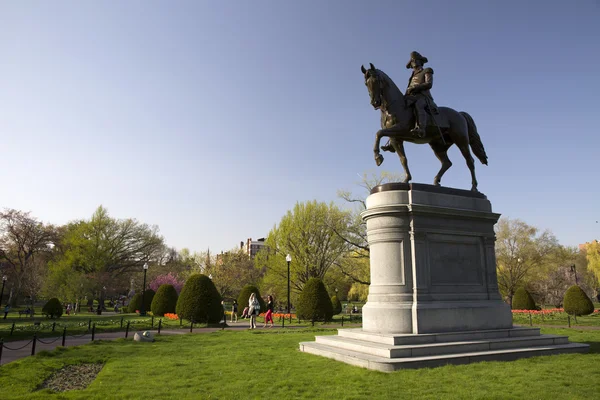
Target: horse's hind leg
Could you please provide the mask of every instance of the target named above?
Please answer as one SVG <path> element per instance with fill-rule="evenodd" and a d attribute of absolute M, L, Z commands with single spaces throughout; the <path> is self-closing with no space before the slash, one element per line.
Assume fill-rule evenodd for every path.
<path fill-rule="evenodd" d="M 461 152 L 466 161 L 466 163 L 471 173 L 472 181 L 472 186 L 471 190 L 477 192 L 477 188 L 478 184 L 475 173 L 475 165 L 474 160 L 471 154 L 468 143 L 464 143 L 457 146 Z"/>
<path fill-rule="evenodd" d="M 434 179 L 434 185 L 439 187 L 441 179 L 445 172 L 452 166 L 452 162 L 449 159 L 447 153 L 449 146 L 439 143 L 441 144 L 430 144 L 430 145 L 436 156 L 440 161 L 442 165 L 438 173 Z"/>
<path fill-rule="evenodd" d="M 408 165 L 403 144 L 403 141 L 398 140 L 394 139 L 390 139 L 390 143 L 396 151 L 400 159 L 400 161 L 405 171 L 405 177 L 402 183 L 408 183 L 412 178 Z"/>

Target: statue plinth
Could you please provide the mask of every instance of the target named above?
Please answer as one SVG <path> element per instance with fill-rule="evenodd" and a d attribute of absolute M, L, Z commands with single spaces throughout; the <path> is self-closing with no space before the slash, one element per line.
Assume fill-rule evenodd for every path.
<path fill-rule="evenodd" d="M 363 331 L 377 333 L 426 333 L 512 328 L 512 316 L 509 306 L 503 302 L 498 290 L 494 246 L 495 239 L 494 226 L 500 215 L 492 212 L 490 201 L 481 193 L 421 184 L 407 184 L 395 183 L 375 187 L 367 199 L 367 208 L 361 215 L 366 222 L 370 254 L 371 284 L 367 303 L 363 308 Z"/>
<path fill-rule="evenodd" d="M 509 306 L 502 301 L 497 287 L 494 226 L 500 215 L 492 212 L 490 201 L 481 193 L 417 184 L 387 184 L 376 187 L 367 199 L 367 208 L 362 215 L 366 222 L 370 254 L 371 283 L 367 302 L 363 308 L 363 328 L 339 329 L 338 335 L 317 336 L 314 342 L 300 342 L 300 350 L 366 368 L 388 372 L 405 368 L 418 368 L 496 360 L 514 360 L 525 357 L 566 353 L 584 353 L 589 351 L 589 344 L 569 343 L 567 336 L 541 335 L 539 328 L 512 327 L 512 316 Z"/>

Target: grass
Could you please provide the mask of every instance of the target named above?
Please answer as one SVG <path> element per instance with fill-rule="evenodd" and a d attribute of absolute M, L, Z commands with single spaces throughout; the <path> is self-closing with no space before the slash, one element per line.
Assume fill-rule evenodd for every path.
<path fill-rule="evenodd" d="M 544 315 L 540 314 L 531 314 L 531 320 L 533 325 L 543 325 L 568 326 L 568 315 L 563 312 L 553 313 Z M 590 315 L 577 317 L 576 322 L 573 316 L 570 317 L 570 322 L 571 326 L 595 326 L 600 327 L 600 313 L 597 312 Z M 530 321 L 529 314 L 521 314 L 513 313 L 513 323 L 521 325 L 529 325 Z"/>
<path fill-rule="evenodd" d="M 299 341 L 313 341 L 315 335 L 336 334 L 334 329 L 284 330 L 280 329 L 236 332 L 227 331 L 179 336 L 160 336 L 155 343 L 139 343 L 129 340 L 103 341 L 79 347 L 60 348 L 8 364 L 0 368 L 0 396 L 4 399 L 91 399 L 122 398 L 198 399 L 311 398 L 362 399 L 412 398 L 427 399 L 589 399 L 598 397 L 600 377 L 600 331 L 543 328 L 544 333 L 568 334 L 571 341 L 586 342 L 592 345 L 590 354 L 573 354 L 525 359 L 512 362 L 491 362 L 427 369 L 399 371 L 389 374 L 364 369 L 298 351 Z M 103 363 L 104 367 L 94 382 L 85 390 L 56 394 L 47 389 L 36 390 L 43 381 L 63 366 L 82 363 Z"/>

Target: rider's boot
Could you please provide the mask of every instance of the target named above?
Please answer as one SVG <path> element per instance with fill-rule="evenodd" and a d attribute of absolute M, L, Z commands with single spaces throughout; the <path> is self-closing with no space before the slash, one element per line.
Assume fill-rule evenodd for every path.
<path fill-rule="evenodd" d="M 381 146 L 381 150 L 386 151 L 388 151 L 394 153 L 395 151 L 394 147 L 391 144 L 389 140 L 385 145 Z"/>
<path fill-rule="evenodd" d="M 416 108 L 415 112 L 416 118 L 416 126 L 411 131 L 411 133 L 415 136 L 419 138 L 423 138 L 425 136 L 426 132 L 426 126 L 427 116 L 426 111 L 417 107 Z"/>

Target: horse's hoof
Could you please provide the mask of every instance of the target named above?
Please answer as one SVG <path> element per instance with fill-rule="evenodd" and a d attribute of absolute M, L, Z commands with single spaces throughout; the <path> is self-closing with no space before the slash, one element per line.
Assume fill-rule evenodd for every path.
<path fill-rule="evenodd" d="M 440 186 L 440 182 L 436 181 L 434 181 L 433 185 L 436 186 L 440 187 L 438 186 Z"/>
<path fill-rule="evenodd" d="M 375 157 L 375 159 L 377 166 L 380 166 L 383 162 L 384 158 L 381 154 L 377 154 Z"/>

